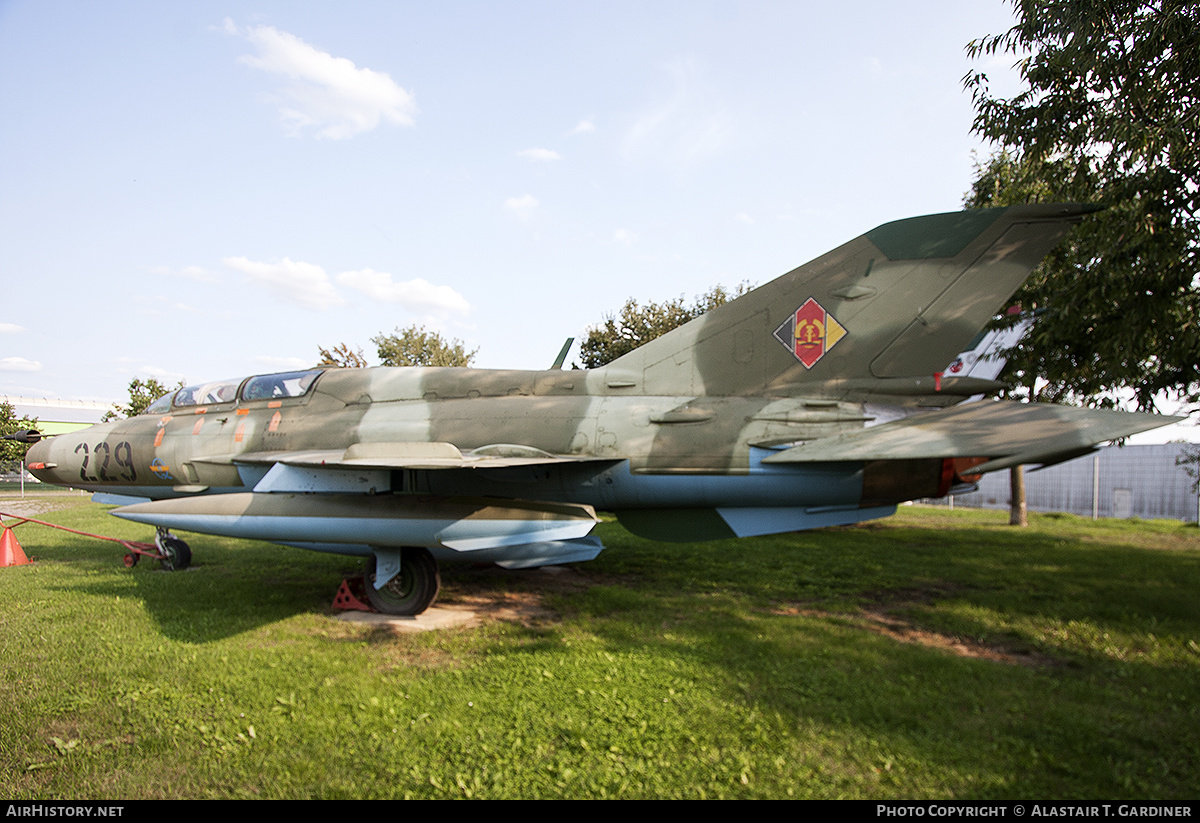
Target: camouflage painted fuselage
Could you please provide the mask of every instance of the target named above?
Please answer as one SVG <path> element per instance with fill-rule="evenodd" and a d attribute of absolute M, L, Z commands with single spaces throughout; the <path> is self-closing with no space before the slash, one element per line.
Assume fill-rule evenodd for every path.
<path fill-rule="evenodd" d="M 941 374 L 1071 226 L 1093 207 L 1059 203 L 936 215 L 888 223 L 662 336 L 597 371 L 515 371 L 436 368 L 329 369 L 189 386 L 142 416 L 45 441 L 29 451 L 31 470 L 44 481 L 143 499 L 115 513 L 148 523 L 366 555 L 381 546 L 422 545 L 444 558 L 467 550 L 475 560 L 520 557 L 524 564 L 588 554 L 577 542 L 593 526 L 595 509 L 612 510 L 633 531 L 658 539 L 683 540 L 752 535 L 847 523 L 889 514 L 900 501 L 941 495 L 976 472 L 1074 457 L 1102 442 L 1171 421 L 1165 418 L 1026 404 L 961 401 L 1002 386 L 991 380 Z"/>
<path fill-rule="evenodd" d="M 896 490 L 864 488 L 864 462 L 766 467 L 760 461 L 778 445 L 861 429 L 867 419 L 862 404 L 829 400 L 750 397 L 697 398 L 621 396 L 626 389 L 609 387 L 607 371 L 500 371 L 442 368 L 328 369 L 301 398 L 251 400 L 174 409 L 164 414 L 144 415 L 46 441 L 30 450 L 39 478 L 47 482 L 152 499 L 249 491 L 263 478 L 272 456 L 343 452 L 353 446 L 359 455 L 386 454 L 389 445 L 399 443 L 450 443 L 469 456 L 476 449 L 491 457 L 515 457 L 517 465 L 390 468 L 384 481 L 376 475 L 373 492 L 575 502 L 606 510 L 651 510 L 651 517 L 632 515 L 633 526 L 658 537 L 733 536 L 729 529 L 685 525 L 662 510 L 783 507 L 854 509 L 897 503 Z M 904 493 L 936 494 L 941 480 L 940 460 L 928 463 L 920 488 L 905 483 Z M 539 452 L 564 459 L 523 464 L 519 459 Z M 845 519 L 811 516 L 815 525 Z M 656 530 L 651 523 L 665 518 L 670 522 Z M 687 517 L 704 520 L 704 512 L 692 511 Z"/>

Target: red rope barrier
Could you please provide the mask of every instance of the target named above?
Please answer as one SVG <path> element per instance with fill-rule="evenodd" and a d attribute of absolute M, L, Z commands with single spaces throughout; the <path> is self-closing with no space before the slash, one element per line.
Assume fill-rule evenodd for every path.
<path fill-rule="evenodd" d="M 12 528 L 30 522 L 46 526 L 80 535 L 117 543 L 130 550 L 136 549 L 153 551 L 157 554 L 157 547 L 152 543 L 125 540 L 81 531 L 60 525 L 18 515 L 0 512 L 0 518 L 12 518 L 19 521 L 6 528 Z"/>

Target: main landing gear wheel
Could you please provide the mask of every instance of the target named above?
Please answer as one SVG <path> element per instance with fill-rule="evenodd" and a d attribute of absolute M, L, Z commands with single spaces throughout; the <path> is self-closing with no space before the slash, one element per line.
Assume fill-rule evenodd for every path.
<path fill-rule="evenodd" d="M 401 550 L 401 572 L 379 590 L 375 589 L 376 557 L 372 554 L 367 561 L 364 578 L 367 597 L 372 607 L 382 614 L 412 616 L 422 613 L 434 602 L 440 588 L 440 575 L 436 561 L 428 550 L 422 547 L 408 547 Z"/>
<path fill-rule="evenodd" d="M 184 570 L 190 566 L 192 558 L 191 550 L 187 543 L 163 530 L 159 530 L 154 539 L 161 555 L 160 562 L 161 568 L 166 571 Z M 137 562 L 135 554 L 132 564 L 126 559 L 126 565 L 131 566 Z"/>

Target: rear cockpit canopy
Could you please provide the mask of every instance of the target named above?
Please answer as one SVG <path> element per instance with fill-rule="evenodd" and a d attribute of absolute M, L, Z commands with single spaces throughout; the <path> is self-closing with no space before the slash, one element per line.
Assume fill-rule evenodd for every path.
<path fill-rule="evenodd" d="M 323 370 L 318 369 L 303 371 L 271 374 L 248 378 L 242 385 L 240 396 L 242 400 L 280 399 L 301 397 L 306 394 Z"/>

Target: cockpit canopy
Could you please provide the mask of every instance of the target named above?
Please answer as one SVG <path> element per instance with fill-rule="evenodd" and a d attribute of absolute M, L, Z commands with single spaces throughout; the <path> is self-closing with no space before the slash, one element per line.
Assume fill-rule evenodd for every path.
<path fill-rule="evenodd" d="M 241 389 L 241 400 L 252 400 L 292 398 L 303 396 L 323 370 L 311 370 L 307 371 L 281 373 L 251 377 L 244 382 Z"/>
<path fill-rule="evenodd" d="M 303 396 L 309 391 L 316 379 L 324 369 L 310 370 L 259 375 L 243 379 L 219 380 L 185 387 L 172 394 L 164 395 L 149 406 L 143 414 L 164 414 L 175 408 L 190 408 L 200 406 L 230 404 L 239 400 L 248 401 L 295 398 Z"/>
<path fill-rule="evenodd" d="M 235 401 L 240 380 L 224 380 L 189 386 L 181 389 L 174 394 L 173 405 L 183 407 L 231 403 Z"/>

